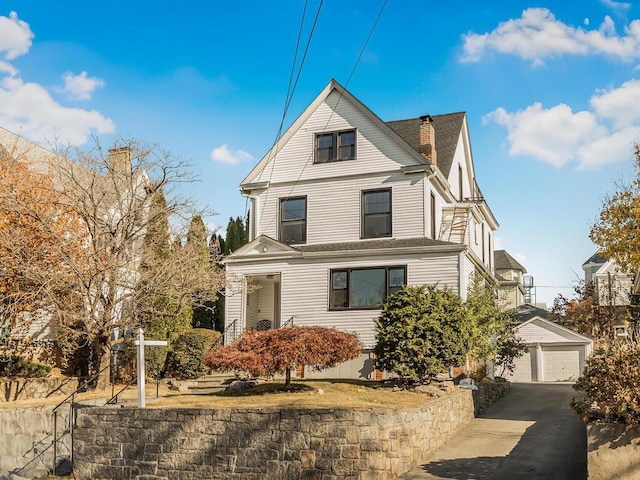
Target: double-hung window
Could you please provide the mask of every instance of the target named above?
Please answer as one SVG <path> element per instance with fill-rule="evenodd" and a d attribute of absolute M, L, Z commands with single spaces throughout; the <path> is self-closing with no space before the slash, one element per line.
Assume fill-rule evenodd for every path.
<path fill-rule="evenodd" d="M 331 276 L 330 299 L 329 303 L 330 309 L 352 309 L 377 308 L 381 306 L 389 295 L 393 294 L 406 284 L 406 266 L 385 267 L 344 269 L 331 270 Z"/>
<path fill-rule="evenodd" d="M 361 234 L 362 238 L 390 237 L 392 233 L 391 196 L 391 189 L 385 189 L 379 190 L 363 191 L 361 203 L 362 217 L 362 221 Z"/>
<path fill-rule="evenodd" d="M 306 243 L 306 219 L 307 215 L 306 202 L 306 197 L 296 197 L 294 198 L 285 198 L 280 200 L 280 217 L 279 240 L 284 243 L 289 244 L 301 244 Z"/>
<path fill-rule="evenodd" d="M 334 161 L 356 159 L 356 137 L 355 130 L 348 130 L 346 131 L 317 134 L 315 138 L 315 163 L 325 163 Z"/>

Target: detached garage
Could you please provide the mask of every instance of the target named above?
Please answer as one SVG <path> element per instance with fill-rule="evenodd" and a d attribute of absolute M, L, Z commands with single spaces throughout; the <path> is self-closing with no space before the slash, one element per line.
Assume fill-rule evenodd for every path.
<path fill-rule="evenodd" d="M 519 306 L 517 316 L 521 323 L 516 328 L 516 335 L 522 339 L 528 346 L 528 351 L 521 357 L 516 360 L 516 364 L 513 374 L 506 376 L 511 382 L 561 382 L 576 381 L 584 369 L 586 359 L 591 352 L 593 343 L 591 339 L 546 319 L 547 311 L 530 305 Z"/>

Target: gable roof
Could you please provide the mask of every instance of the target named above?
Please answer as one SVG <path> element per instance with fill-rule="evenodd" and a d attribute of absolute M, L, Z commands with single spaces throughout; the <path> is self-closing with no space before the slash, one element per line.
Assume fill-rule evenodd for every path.
<path fill-rule="evenodd" d="M 516 307 L 516 318 L 520 324 L 528 321 L 536 317 L 545 319 L 549 316 L 550 312 L 546 310 L 536 307 L 530 304 L 526 304 Z"/>
<path fill-rule="evenodd" d="M 293 136 L 304 124 L 304 123 L 330 95 L 335 89 L 340 95 L 340 97 L 351 103 L 373 122 L 395 139 L 398 144 L 405 148 L 408 153 L 416 159 L 416 165 L 423 165 L 430 169 L 429 163 L 423 156 L 399 134 L 383 121 L 378 116 L 334 79 L 333 78 L 322 91 L 314 100 L 300 115 L 270 149 L 244 179 L 241 183 L 241 190 L 243 185 L 251 184 L 274 158 L 278 152 Z"/>
<path fill-rule="evenodd" d="M 437 153 L 437 166 L 446 178 L 448 178 L 453 160 L 459 137 L 466 114 L 465 112 L 452 113 L 432 116 L 433 120 L 433 126 L 436 132 L 435 139 L 435 149 Z M 417 151 L 419 151 L 420 143 L 419 139 L 420 135 L 420 126 L 423 120 L 416 118 L 386 122 L 397 134 L 405 140 Z"/>
<path fill-rule="evenodd" d="M 30 169 L 39 173 L 52 173 L 52 168 L 54 163 L 63 161 L 57 154 L 29 140 L 0 126 L 0 152 L 16 161 L 26 161 Z"/>
<path fill-rule="evenodd" d="M 608 258 L 601 256 L 599 251 L 595 253 L 588 259 L 588 260 L 583 263 L 583 267 L 589 264 L 602 264 L 606 262 Z"/>
<path fill-rule="evenodd" d="M 504 250 L 494 250 L 494 270 L 519 270 L 526 274 L 527 270 L 508 253 Z"/>
<path fill-rule="evenodd" d="M 593 340 L 570 329 L 540 316 L 533 316 L 533 317 L 515 327 L 518 332 L 528 325 L 533 324 L 550 331 L 557 330 L 555 331 L 563 332 L 573 338 L 566 339 L 575 342 L 575 341 L 587 344 L 592 344 Z"/>

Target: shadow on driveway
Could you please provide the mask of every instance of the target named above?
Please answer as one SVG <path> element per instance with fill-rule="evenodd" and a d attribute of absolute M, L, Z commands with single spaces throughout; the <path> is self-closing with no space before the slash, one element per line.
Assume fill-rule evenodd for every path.
<path fill-rule="evenodd" d="M 527 479 L 562 480 L 585 480 L 587 476 L 586 451 L 586 428 L 582 421 L 574 415 L 569 406 L 571 399 L 577 395 L 570 384 L 513 384 L 511 392 L 487 409 L 464 430 L 459 433 L 436 453 L 430 461 L 402 477 L 405 480 L 435 479 L 478 480 Z"/>

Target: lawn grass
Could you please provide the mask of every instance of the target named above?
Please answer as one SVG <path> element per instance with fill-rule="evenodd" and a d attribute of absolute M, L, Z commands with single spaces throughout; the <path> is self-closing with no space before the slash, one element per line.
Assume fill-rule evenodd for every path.
<path fill-rule="evenodd" d="M 284 391 L 284 382 L 264 382 L 251 389 L 204 394 L 200 393 L 180 393 L 161 386 L 159 392 L 159 399 L 155 397 L 156 390 L 154 385 L 147 384 L 146 408 L 377 408 L 406 408 L 417 407 L 432 400 L 427 396 L 405 390 L 396 390 L 389 388 L 381 388 L 381 383 L 363 380 L 297 380 L 291 383 L 290 391 Z M 0 403 L 0 408 L 31 408 L 58 404 L 64 397 Z M 92 391 L 78 394 L 76 401 L 80 402 L 89 400 L 106 399 L 111 396 L 111 390 L 106 391 Z M 137 391 L 134 385 L 121 394 L 119 403 L 129 406 L 136 406 Z"/>

